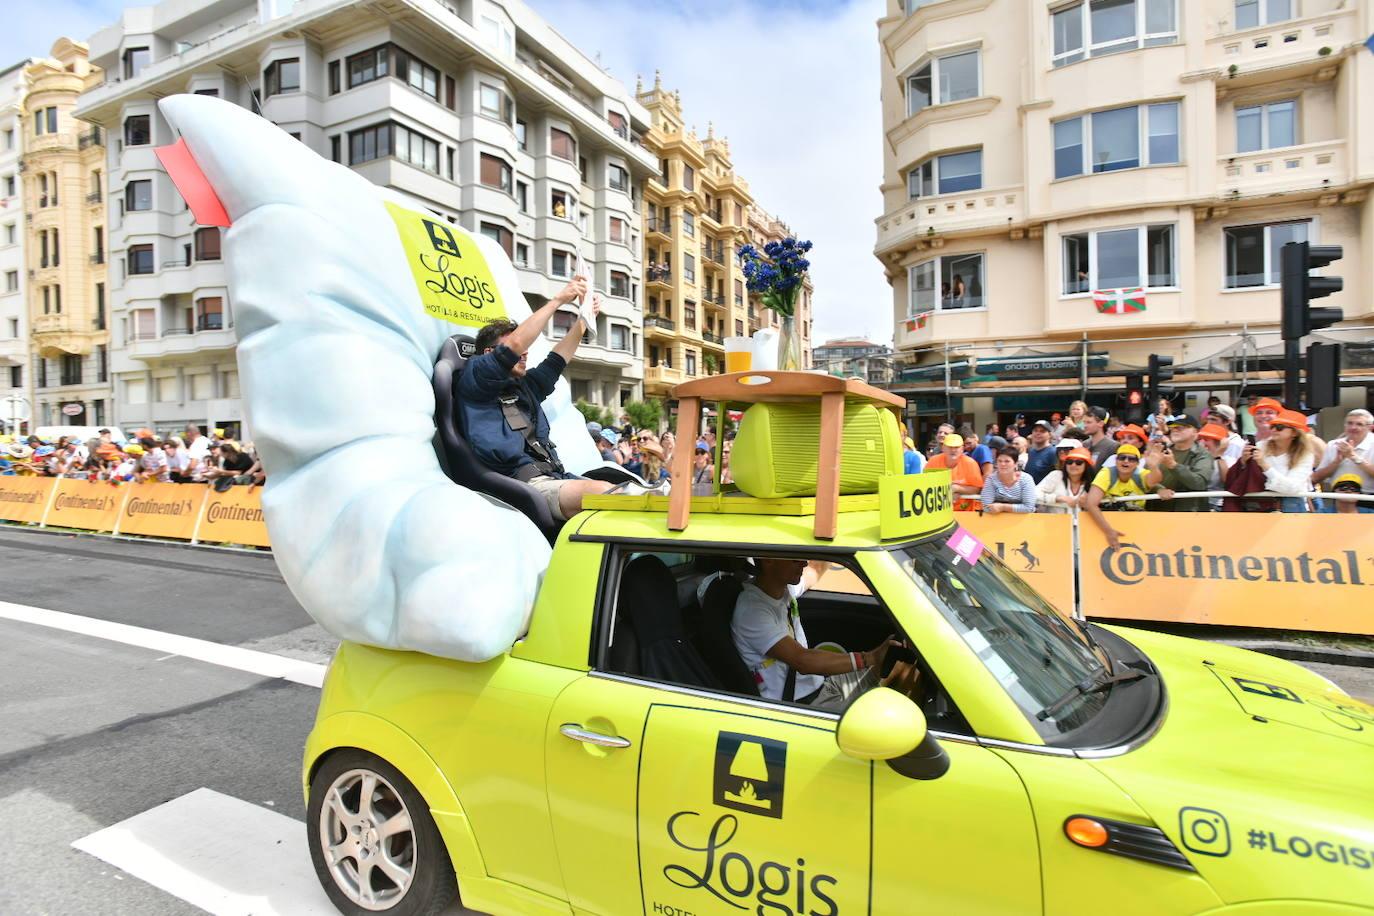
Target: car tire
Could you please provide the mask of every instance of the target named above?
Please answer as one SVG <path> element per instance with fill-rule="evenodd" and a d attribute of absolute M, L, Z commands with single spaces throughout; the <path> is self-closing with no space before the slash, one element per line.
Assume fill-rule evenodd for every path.
<path fill-rule="evenodd" d="M 391 916 L 436 916 L 457 898 L 456 879 L 447 850 L 422 796 L 396 768 L 373 754 L 349 748 L 330 755 L 312 777 L 307 815 L 307 831 L 311 858 L 319 881 L 338 910 L 348 916 L 368 916 L 382 912 Z M 364 804 L 364 791 L 370 788 L 370 795 Z"/>

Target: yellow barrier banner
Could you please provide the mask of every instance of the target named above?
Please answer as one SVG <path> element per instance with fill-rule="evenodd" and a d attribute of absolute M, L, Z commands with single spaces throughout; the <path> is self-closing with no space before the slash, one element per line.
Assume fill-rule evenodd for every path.
<path fill-rule="evenodd" d="M 125 498 L 128 485 L 114 486 L 107 482 L 94 482 L 77 479 L 56 479 L 57 492 L 44 522 L 48 526 L 106 532 L 112 531 L 119 517 L 119 510 Z"/>
<path fill-rule="evenodd" d="M 1367 515 L 1220 513 L 1195 514 L 1116 512 L 1106 514 L 1112 526 L 1123 534 L 1120 550 L 1112 551 L 1098 527 L 1086 516 L 1080 522 L 1080 565 L 1082 609 L 1087 617 L 1147 620 L 1367 634 L 1374 634 L 1374 614 L 1367 589 L 1374 581 L 1374 531 Z"/>
<path fill-rule="evenodd" d="M 208 487 L 184 484 L 154 483 L 126 484 L 131 490 L 122 508 L 117 533 L 190 540 L 193 536 L 196 524 Z"/>
<path fill-rule="evenodd" d="M 1066 616 L 1074 614 L 1073 537 L 1073 520 L 1070 514 L 1023 514 L 1001 513 L 994 515 L 959 511 L 955 516 L 956 521 L 981 541 L 1015 572 Z"/>
<path fill-rule="evenodd" d="M 51 494 L 54 481 L 48 478 L 9 476 L 0 476 L 0 520 L 36 523 L 41 522 Z"/>
<path fill-rule="evenodd" d="M 196 540 L 203 542 L 228 543 L 267 547 L 271 546 L 261 507 L 261 488 L 237 485 L 224 492 L 217 492 L 210 488 L 205 499 Z"/>

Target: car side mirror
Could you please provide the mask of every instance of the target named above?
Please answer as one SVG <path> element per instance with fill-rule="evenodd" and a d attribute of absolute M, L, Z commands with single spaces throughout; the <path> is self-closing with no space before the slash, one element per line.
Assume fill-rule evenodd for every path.
<path fill-rule="evenodd" d="M 889 688 L 876 687 L 862 694 L 851 703 L 841 717 L 836 735 L 837 745 L 846 755 L 865 760 L 883 760 L 899 773 L 916 779 L 934 779 L 946 772 L 949 766 L 948 754 L 928 732 L 926 719 L 920 707 L 907 697 Z"/>

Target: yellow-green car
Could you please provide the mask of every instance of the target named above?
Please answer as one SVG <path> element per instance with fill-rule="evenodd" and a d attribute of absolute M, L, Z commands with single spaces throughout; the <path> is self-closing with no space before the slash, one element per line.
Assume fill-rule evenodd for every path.
<path fill-rule="evenodd" d="M 889 536 L 876 496 L 846 505 L 834 540 L 816 541 L 809 516 L 695 511 L 687 530 L 670 533 L 659 501 L 622 497 L 634 510 L 587 510 L 564 527 L 524 638 L 505 655 L 481 665 L 345 643 L 332 663 L 303 762 L 311 853 L 325 889 L 342 912 L 436 913 L 454 900 L 488 912 L 632 914 L 1121 914 L 1221 913 L 1261 916 L 1374 912 L 1374 710 L 1296 665 L 1241 650 L 1144 631 L 1081 624 L 1050 607 L 992 554 L 981 553 L 919 475 L 904 479 L 905 536 Z M 798 603 L 811 643 L 866 650 L 895 632 L 911 649 L 915 673 L 899 686 L 865 691 L 840 714 L 757 696 L 729 639 L 730 613 L 748 558 L 760 555 L 827 560 L 831 570 Z"/>

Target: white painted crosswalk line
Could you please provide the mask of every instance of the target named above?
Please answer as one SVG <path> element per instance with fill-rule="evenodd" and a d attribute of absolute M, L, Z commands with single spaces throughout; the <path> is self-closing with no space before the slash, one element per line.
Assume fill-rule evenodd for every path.
<path fill-rule="evenodd" d="M 278 678 L 317 688 L 322 686 L 326 666 L 278 655 L 91 617 L 0 601 L 0 618 L 62 630 L 162 652 L 271 678 Z"/>
<path fill-rule="evenodd" d="M 73 842 L 73 846 L 203 910 L 224 916 L 329 916 L 337 912 L 319 884 L 310 861 L 304 825 L 298 820 L 206 788 L 201 788 Z"/>

